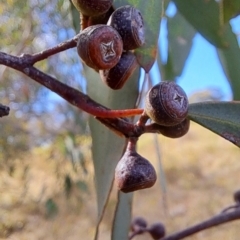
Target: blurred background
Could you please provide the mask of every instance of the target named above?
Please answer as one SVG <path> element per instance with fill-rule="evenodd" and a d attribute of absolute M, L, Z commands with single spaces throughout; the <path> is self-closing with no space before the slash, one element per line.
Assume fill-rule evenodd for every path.
<path fill-rule="evenodd" d="M 91 139 L 88 124 L 88 115 L 73 107 L 53 93 L 15 71 L 0 65 L 0 101 L 11 108 L 10 115 L 0 119 L 0 239 L 80 239 L 93 239 L 96 220 L 96 198 L 94 188 L 94 173 L 91 157 Z M 158 183 L 151 189 L 137 192 L 134 197 L 133 216 L 145 216 L 150 224 L 159 220 L 166 224 L 167 232 L 173 232 L 216 214 L 223 208 L 233 203 L 232 193 L 240 187 L 240 156 L 239 149 L 230 143 L 196 124 L 192 124 L 190 132 L 181 139 L 173 140 L 149 134 L 141 138 L 139 145 L 139 152 L 150 159 L 162 175 Z M 25 1 L 7 0 L 0 2 L 0 41 L 1 51 L 15 55 L 26 53 L 34 53 L 44 50 L 72 37 L 76 34 L 70 9 L 70 1 L 57 0 L 47 1 L 29 0 Z M 183 68 L 175 78 L 187 93 L 191 102 L 210 100 L 231 100 L 233 96 L 230 84 L 220 63 L 216 48 L 208 42 L 198 33 L 194 33 L 189 54 Z M 70 49 L 36 64 L 38 68 L 71 86 L 86 92 L 86 81 L 81 63 L 75 49 Z M 240 234 L 240 222 L 228 224 L 217 229 L 205 231 L 188 239 L 237 239 Z M 175 5 L 170 2 L 161 24 L 159 44 L 161 62 L 168 64 L 168 24 L 177 12 Z M 100 239 L 109 239 L 114 208 L 116 200 L 116 189 L 114 188 L 111 194 L 106 213 L 103 220 Z M 240 17 L 231 19 L 231 25 L 239 43 L 240 39 Z M 156 83 L 160 81 L 161 72 L 156 61 L 150 73 L 151 78 Z M 135 239 L 151 239 L 147 235 Z M 161 167 L 159 163 L 159 152 L 161 157 Z"/>

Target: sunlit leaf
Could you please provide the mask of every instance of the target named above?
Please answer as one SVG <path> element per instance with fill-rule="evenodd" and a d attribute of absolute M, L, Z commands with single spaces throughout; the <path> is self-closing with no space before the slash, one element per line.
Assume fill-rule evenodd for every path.
<path fill-rule="evenodd" d="M 219 5 L 218 1 L 212 0 L 190 0 L 192 1 L 186 0 L 172 0 L 176 5 L 178 9 L 191 25 L 211 43 L 217 47 L 221 48 L 227 46 L 227 40 L 225 37 L 220 16 Z"/>
<path fill-rule="evenodd" d="M 204 102 L 198 103 L 190 104 L 189 109 L 189 119 L 197 123 L 214 132 L 239 147 L 240 147 L 240 102 Z"/>
<path fill-rule="evenodd" d="M 90 127 L 92 139 L 92 154 L 95 172 L 95 180 L 97 196 L 98 210 L 98 227 L 100 224 L 108 198 L 112 185 L 116 165 L 122 154 L 125 142 L 125 139 L 118 136 L 100 123 L 96 119 L 92 118 L 90 120 Z M 88 85 L 88 95 L 98 102 L 110 108 L 119 109 L 131 108 L 135 106 L 136 101 L 138 94 L 138 89 L 139 69 L 137 69 L 132 77 L 127 82 L 123 89 L 115 91 L 107 87 L 101 80 L 99 74 L 88 68 L 86 68 L 86 74 Z M 96 237 L 98 233 L 98 228 L 97 226 Z"/>
<path fill-rule="evenodd" d="M 224 18 L 224 22 L 228 22 L 231 18 L 235 17 L 240 14 L 240 1 L 238 0 L 222 0 L 223 2 L 223 10 Z"/>
<path fill-rule="evenodd" d="M 167 24 L 168 34 L 168 59 L 165 68 L 165 79 L 175 79 L 176 77 L 181 75 L 187 59 L 191 50 L 192 46 L 192 41 L 196 31 L 185 19 L 181 14 L 182 13 L 177 12 L 172 18 L 168 18 Z"/>
<path fill-rule="evenodd" d="M 131 211 L 132 207 L 133 193 L 128 193 L 128 194 L 120 192 L 118 194 L 118 200 L 115 212 L 113 224 L 112 233 L 112 238 L 110 239 L 119 240 L 128 239 L 129 228 L 131 220 Z"/>
<path fill-rule="evenodd" d="M 141 47 L 136 50 L 135 53 L 137 57 L 139 64 L 144 68 L 146 72 L 149 72 L 156 58 L 157 50 L 157 43 L 159 35 L 160 25 L 162 14 L 162 8 L 164 0 L 150 0 L 146 1 L 132 0 L 119 0 L 114 2 L 114 7 L 119 7 L 128 4 L 133 6 L 139 9 L 142 13 L 145 26 L 145 32 L 146 40 L 144 46 Z"/>
<path fill-rule="evenodd" d="M 225 34 L 228 40 L 229 44 L 227 48 L 223 49 L 218 49 L 218 55 L 224 71 L 231 85 L 233 93 L 233 96 L 235 100 L 240 100 L 240 49 L 238 44 L 236 35 L 233 33 L 230 24 L 229 24 L 227 25 L 226 26 L 226 34 Z"/>

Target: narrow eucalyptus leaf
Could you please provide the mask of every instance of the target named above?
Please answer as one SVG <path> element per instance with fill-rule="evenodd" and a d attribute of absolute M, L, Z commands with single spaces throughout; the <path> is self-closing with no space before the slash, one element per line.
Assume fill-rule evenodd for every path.
<path fill-rule="evenodd" d="M 234 101 L 232 102 L 206 102 L 190 104 L 189 107 L 189 111 L 188 115 L 189 119 L 201 125 L 217 134 L 236 145 L 236 146 L 240 147 L 240 102 Z"/>
<path fill-rule="evenodd" d="M 112 237 L 111 239 L 115 240 L 119 240 L 128 239 L 128 235 L 131 221 L 131 211 L 132 207 L 133 193 L 123 193 L 119 191 L 118 194 L 117 206 L 116 206 L 113 224 L 112 233 Z"/>
<path fill-rule="evenodd" d="M 98 232 L 98 228 L 105 210 L 112 185 L 114 176 L 115 168 L 123 152 L 125 141 L 125 139 L 118 136 L 95 119 L 91 117 L 89 123 L 92 139 L 92 152 L 95 174 L 95 183 L 97 196 L 98 214 L 98 221 L 95 239 L 97 239 Z M 126 83 L 122 89 L 116 91 L 111 89 L 104 84 L 100 78 L 99 74 L 86 66 L 85 70 L 87 82 L 88 95 L 95 100 L 103 105 L 112 109 L 122 109 L 135 107 L 136 100 L 138 96 L 138 90 L 139 68 L 137 68 L 133 75 Z"/>
<path fill-rule="evenodd" d="M 228 39 L 229 44 L 227 48 L 223 49 L 218 49 L 218 55 L 224 71 L 228 79 L 232 89 L 233 94 L 233 98 L 236 100 L 240 100 L 240 50 L 237 39 L 236 35 L 234 34 L 230 25 L 230 24 L 225 25 L 226 31 L 226 36 Z"/>
<path fill-rule="evenodd" d="M 214 0 L 190 0 L 192 1 L 186 0 L 172 0 L 176 5 L 178 9 L 190 24 L 211 43 L 217 47 L 222 48 L 226 47 L 228 44 L 227 40 L 224 35 L 223 24 L 221 21 L 220 10 L 220 6 L 218 2 Z"/>
<path fill-rule="evenodd" d="M 168 34 L 168 56 L 167 65 L 171 66 L 171 68 L 167 67 L 166 72 L 171 69 L 171 73 L 166 74 L 166 79 L 175 79 L 176 77 L 181 75 L 187 59 L 191 50 L 193 42 L 192 43 L 193 38 L 195 35 L 196 31 L 186 20 L 181 14 L 182 13 L 177 12 L 172 18 L 168 18 L 167 24 Z"/>
<path fill-rule="evenodd" d="M 233 18 L 240 14 L 240 1 L 238 0 L 222 0 L 223 2 L 223 6 L 224 22 L 226 23 L 232 18 Z"/>
<path fill-rule="evenodd" d="M 70 2 L 70 9 L 72 17 L 72 20 L 73 26 L 77 34 L 80 30 L 80 15 L 79 13 L 73 4 L 71 0 Z"/>

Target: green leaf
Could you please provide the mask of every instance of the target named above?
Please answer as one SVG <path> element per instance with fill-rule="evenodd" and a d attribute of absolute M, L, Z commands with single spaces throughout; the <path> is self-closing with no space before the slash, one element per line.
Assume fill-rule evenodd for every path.
<path fill-rule="evenodd" d="M 157 44 L 159 35 L 161 18 L 163 14 L 163 9 L 162 8 L 164 0 L 150 0 L 146 1 L 132 0 L 119 0 L 114 2 L 114 7 L 119 7 L 128 4 L 133 6 L 139 9 L 143 17 L 145 28 L 145 37 L 146 35 L 145 43 L 143 46 L 135 50 L 135 54 L 141 67 L 143 67 L 146 72 L 149 72 L 151 68 L 155 61 L 157 53 Z"/>
<path fill-rule="evenodd" d="M 232 31 L 230 24 L 225 25 L 226 31 L 226 36 L 229 43 L 229 46 L 225 49 L 218 49 L 218 55 L 224 71 L 231 85 L 233 93 L 233 96 L 235 100 L 240 100 L 240 50 L 236 36 Z"/>
<path fill-rule="evenodd" d="M 113 226 L 112 231 L 112 237 L 111 239 L 115 240 L 119 240 L 128 239 L 128 235 L 130 227 L 131 219 L 132 202 L 133 198 L 133 193 L 128 193 L 128 194 L 120 192 L 118 192 L 118 200 L 117 205 L 115 211 Z"/>
<path fill-rule="evenodd" d="M 125 142 L 125 139 L 118 136 L 92 117 L 90 120 L 90 126 L 92 138 L 92 154 L 95 172 L 95 180 L 97 196 L 98 210 L 98 221 L 95 238 L 97 238 L 98 232 L 98 228 L 102 218 L 112 185 L 116 165 L 122 155 Z M 117 109 L 134 108 L 138 94 L 139 67 L 135 72 L 122 89 L 115 91 L 107 87 L 101 80 L 98 74 L 89 68 L 85 67 L 87 80 L 88 95 L 95 100 L 107 107 Z"/>
<path fill-rule="evenodd" d="M 64 0 L 59 0 L 57 3 L 57 10 L 60 11 L 61 11 L 62 8 L 64 4 Z"/>
<path fill-rule="evenodd" d="M 193 37 L 195 36 L 196 31 L 185 19 L 181 14 L 182 13 L 177 12 L 172 18 L 168 18 L 167 26 L 168 32 L 168 59 L 165 68 L 165 78 L 168 79 L 175 79 L 176 77 L 181 75 L 187 59 L 191 50 Z"/>
<path fill-rule="evenodd" d="M 73 4 L 71 0 L 70 2 L 70 9 L 72 17 L 72 20 L 73 26 L 77 34 L 80 30 L 80 15 L 79 13 Z"/>
<path fill-rule="evenodd" d="M 189 109 L 189 116 L 188 114 L 189 119 L 201 125 L 217 134 L 236 145 L 236 146 L 240 147 L 240 102 L 204 102 L 198 103 L 190 104 Z"/>
<path fill-rule="evenodd" d="M 190 24 L 211 43 L 217 47 L 222 48 L 226 47 L 228 43 L 223 31 L 222 26 L 223 28 L 223 23 L 221 19 L 219 8 L 219 3 L 214 0 L 190 0 L 192 1 L 186 0 L 172 0 L 176 5 L 178 9 Z"/>
<path fill-rule="evenodd" d="M 231 18 L 235 17 L 240 14 L 240 1 L 238 0 L 222 0 L 223 2 L 223 9 L 224 21 L 225 23 L 229 21 Z"/>

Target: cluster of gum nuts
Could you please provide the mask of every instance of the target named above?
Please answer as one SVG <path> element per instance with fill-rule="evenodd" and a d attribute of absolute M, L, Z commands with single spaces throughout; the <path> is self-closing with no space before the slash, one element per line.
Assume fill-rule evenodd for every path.
<path fill-rule="evenodd" d="M 151 132 L 158 133 L 171 138 L 177 138 L 181 137 L 187 133 L 189 129 L 190 123 L 189 119 L 187 118 L 188 108 L 188 99 L 186 94 L 182 88 L 173 82 L 161 82 L 149 90 L 145 98 L 145 105 L 144 112 L 139 121 L 141 127 L 151 128 Z M 126 193 L 142 189 L 148 188 L 153 186 L 157 179 L 155 170 L 151 163 L 136 152 L 136 146 L 138 139 L 137 137 L 130 137 L 124 154 L 118 163 L 115 170 L 115 180 L 119 189 Z M 147 126 L 146 123 L 149 118 L 154 122 Z"/>
<path fill-rule="evenodd" d="M 77 47 L 78 54 L 85 64 L 99 72 L 102 79 L 111 89 L 120 89 L 135 70 L 137 66 L 137 61 L 135 56 L 133 50 L 143 45 L 145 40 L 144 33 L 144 25 L 142 16 L 139 10 L 129 5 L 121 7 L 115 10 L 112 7 L 113 0 L 71 0 L 82 16 L 82 19 L 87 19 L 87 27 L 80 32 Z M 142 127 L 148 126 L 145 124 L 149 118 L 153 121 L 151 128 L 152 132 L 161 134 L 171 138 L 177 138 L 185 135 L 188 131 L 190 123 L 187 117 L 188 107 L 188 99 L 183 89 L 173 82 L 161 82 L 150 89 L 145 98 L 145 107 L 144 112 L 139 121 Z M 130 137 L 125 152 L 115 168 L 115 180 L 119 190 L 126 193 L 153 186 L 156 181 L 156 173 L 154 168 L 151 163 L 136 152 L 137 137 Z"/>
<path fill-rule="evenodd" d="M 137 217 L 133 219 L 131 223 L 131 230 L 132 232 L 130 236 L 129 235 L 129 239 L 131 239 L 137 235 L 139 235 L 147 232 L 148 233 L 151 235 L 152 239 L 156 240 L 159 239 L 163 238 L 165 236 L 166 232 L 164 225 L 160 222 L 153 223 L 153 224 L 148 227 L 147 221 L 143 218 L 141 217 Z"/>
<path fill-rule="evenodd" d="M 77 45 L 77 50 L 80 57 L 85 64 L 99 72 L 102 81 L 114 90 L 122 88 L 125 83 L 133 73 L 137 67 L 138 64 L 135 56 L 133 50 L 143 45 L 145 40 L 144 33 L 144 25 L 142 16 L 139 10 L 132 6 L 128 5 L 120 7 L 115 10 L 112 7 L 112 0 L 71 0 L 75 6 L 85 18 L 82 18 L 83 21 L 88 17 L 87 27 L 83 30 L 80 33 Z"/>

